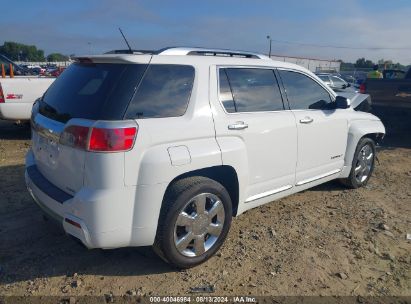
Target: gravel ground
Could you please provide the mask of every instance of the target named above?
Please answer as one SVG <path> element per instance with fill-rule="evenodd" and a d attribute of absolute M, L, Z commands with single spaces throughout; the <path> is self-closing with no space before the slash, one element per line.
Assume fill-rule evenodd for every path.
<path fill-rule="evenodd" d="M 57 296 L 106 295 L 106 299 L 112 295 L 187 295 L 193 287 L 212 287 L 216 291 L 212 295 L 312 295 L 411 296 L 411 242 L 406 240 L 406 234 L 411 232 L 411 114 L 402 111 L 385 115 L 383 111 L 377 110 L 378 114 L 383 115 L 388 131 L 386 145 L 378 152 L 379 163 L 367 187 L 356 190 L 347 190 L 336 182 L 331 182 L 247 212 L 234 220 L 228 238 L 219 253 L 201 266 L 181 272 L 170 267 L 157 257 L 150 248 L 128 248 L 112 250 L 87 250 L 73 240 L 65 236 L 61 229 L 42 219 L 42 213 L 33 203 L 24 186 L 24 156 L 30 145 L 28 129 L 5 122 L 0 122 L 0 295 L 53 295 Z"/>

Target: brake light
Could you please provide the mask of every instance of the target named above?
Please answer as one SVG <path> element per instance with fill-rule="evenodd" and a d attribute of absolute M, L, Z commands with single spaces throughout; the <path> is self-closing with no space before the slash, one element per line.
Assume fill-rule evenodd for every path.
<path fill-rule="evenodd" d="M 88 64 L 92 64 L 93 62 L 94 61 L 90 58 L 86 57 L 79 57 L 75 58 L 76 61 L 80 63 Z"/>
<path fill-rule="evenodd" d="M 0 82 L 0 103 L 5 103 L 5 100 L 3 90 Z"/>
<path fill-rule="evenodd" d="M 89 144 L 89 151 L 97 151 L 99 152 L 104 151 L 110 152 L 115 151 L 125 151 L 130 150 L 133 146 L 136 133 L 136 127 L 132 127 L 130 128 L 104 129 L 102 128 L 93 128 L 91 132 Z"/>
<path fill-rule="evenodd" d="M 137 132 L 137 127 L 119 128 L 92 128 L 81 126 L 68 126 L 60 136 L 60 144 L 85 150 L 95 152 L 115 152 L 128 151 L 133 147 Z"/>
<path fill-rule="evenodd" d="M 359 87 L 359 91 L 361 94 L 365 94 L 366 92 L 366 85 L 365 83 L 361 83 Z"/>

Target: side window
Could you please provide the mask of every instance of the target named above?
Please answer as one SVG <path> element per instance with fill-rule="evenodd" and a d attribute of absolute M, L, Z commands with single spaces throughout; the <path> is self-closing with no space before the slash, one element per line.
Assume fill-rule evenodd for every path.
<path fill-rule="evenodd" d="M 220 69 L 220 99 L 228 113 L 237 112 L 249 112 L 270 111 L 283 110 L 282 98 L 275 75 L 273 70 L 268 69 L 246 68 L 228 68 L 224 69 Z M 224 74 L 226 74 L 226 78 L 223 78 Z"/>
<path fill-rule="evenodd" d="M 280 70 L 281 79 L 284 85 L 291 109 L 326 109 L 331 106 L 332 101 L 329 93 L 321 86 L 315 81 L 307 76 L 300 73 L 290 71 L 286 71 Z"/>
<path fill-rule="evenodd" d="M 172 117 L 182 116 L 186 111 L 192 90 L 194 79 L 194 69 L 192 66 L 180 65 L 168 65 L 154 64 L 149 66 L 135 94 L 130 103 L 125 116 L 126 119 L 141 118 L 149 118 Z"/>

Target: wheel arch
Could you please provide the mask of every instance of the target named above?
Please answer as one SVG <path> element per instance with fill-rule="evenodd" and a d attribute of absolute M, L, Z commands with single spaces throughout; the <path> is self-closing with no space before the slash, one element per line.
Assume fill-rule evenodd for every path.
<path fill-rule="evenodd" d="M 232 202 L 233 216 L 237 214 L 239 202 L 239 185 L 238 178 L 236 170 L 232 167 L 227 165 L 218 165 L 220 166 L 215 166 L 193 170 L 193 171 L 186 172 L 174 178 L 168 185 L 164 195 L 165 196 L 172 184 L 179 180 L 186 178 L 198 176 L 209 178 L 218 182 L 224 186 L 229 194 Z"/>
<path fill-rule="evenodd" d="M 368 138 L 372 139 L 376 144 L 382 143 L 380 142 L 382 141 L 385 134 L 383 133 L 376 132 L 374 133 L 368 133 L 363 136 L 358 140 L 361 140 L 363 138 Z"/>
<path fill-rule="evenodd" d="M 355 150 L 360 140 L 365 137 L 372 139 L 377 144 L 381 142 L 385 134 L 385 128 L 381 121 L 377 120 L 359 120 L 354 122 L 350 124 L 345 155 L 344 164 L 344 169 L 340 177 L 348 177 L 350 172 Z"/>

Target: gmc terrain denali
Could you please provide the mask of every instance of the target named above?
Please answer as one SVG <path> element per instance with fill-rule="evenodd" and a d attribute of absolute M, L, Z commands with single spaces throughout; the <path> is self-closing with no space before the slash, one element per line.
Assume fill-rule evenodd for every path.
<path fill-rule="evenodd" d="M 88 248 L 107 248 L 154 245 L 155 251 L 165 260 L 178 267 L 191 267 L 207 260 L 219 249 L 228 234 L 232 217 L 258 206 L 337 178 L 353 189 L 367 184 L 374 168 L 375 144 L 386 132 L 377 116 L 353 110 L 348 99 L 338 96 L 316 76 L 304 68 L 288 63 L 273 61 L 266 56 L 245 52 L 191 48 L 169 48 L 154 52 L 140 52 L 79 57 L 51 86 L 32 109 L 32 149 L 27 153 L 25 178 L 29 191 L 37 204 L 47 213 L 59 221 L 67 233 L 78 239 Z"/>

